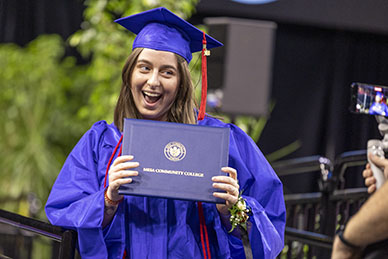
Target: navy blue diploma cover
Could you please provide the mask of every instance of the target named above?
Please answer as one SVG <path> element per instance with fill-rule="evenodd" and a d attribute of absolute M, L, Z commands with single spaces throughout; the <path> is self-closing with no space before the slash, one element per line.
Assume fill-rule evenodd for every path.
<path fill-rule="evenodd" d="M 220 168 L 228 165 L 229 141 L 230 128 L 225 128 L 146 120 L 132 119 L 124 119 L 122 155 L 134 155 L 133 161 L 139 162 L 140 166 L 134 169 L 138 171 L 139 175 L 132 178 L 134 182 L 120 186 L 119 194 L 157 197 L 177 199 L 221 203 L 225 200 L 214 197 L 212 193 L 219 190 L 212 187 L 212 177 L 218 175 L 226 175 Z"/>

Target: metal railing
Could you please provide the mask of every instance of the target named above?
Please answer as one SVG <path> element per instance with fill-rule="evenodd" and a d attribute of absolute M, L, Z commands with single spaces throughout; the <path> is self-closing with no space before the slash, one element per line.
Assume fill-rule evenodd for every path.
<path fill-rule="evenodd" d="M 48 223 L 38 220 L 20 215 L 0 209 L 0 223 L 15 227 L 19 230 L 27 231 L 36 235 L 50 238 L 52 240 L 59 242 L 59 252 L 56 258 L 63 259 L 70 259 L 74 258 L 77 236 L 76 231 L 72 230 L 67 230 L 60 227 L 54 226 Z M 2 257 L 7 258 L 6 255 L 1 255 Z"/>
<path fill-rule="evenodd" d="M 283 251 L 281 258 L 322 258 L 328 258 L 331 251 L 331 246 L 336 228 L 347 221 L 360 207 L 368 196 L 365 188 L 358 188 L 344 189 L 344 173 L 349 167 L 364 165 L 366 161 L 366 152 L 364 150 L 344 153 L 336 159 L 334 165 L 328 158 L 316 156 L 280 161 L 272 165 L 279 177 L 292 176 L 304 173 L 319 173 L 319 192 L 285 194 L 285 198 L 287 213 L 287 219 L 285 233 L 285 240 L 288 251 Z M 47 237 L 60 243 L 58 258 L 74 258 L 77 235 L 74 230 L 66 230 L 41 221 L 2 210 L 0 210 L 0 222 L 38 235 Z"/>
<path fill-rule="evenodd" d="M 340 225 L 345 224 L 350 217 L 359 209 L 368 196 L 366 188 L 354 188 L 344 189 L 345 183 L 344 175 L 346 170 L 351 167 L 365 165 L 366 161 L 366 150 L 347 152 L 342 154 L 336 159 L 334 164 L 327 158 L 319 156 L 313 156 L 276 162 L 272 165 L 275 171 L 281 179 L 285 176 L 294 176 L 308 173 L 319 174 L 318 181 L 319 191 L 306 193 L 294 193 L 285 195 L 285 200 L 287 212 L 287 218 L 285 234 L 285 242 L 286 248 L 280 256 L 282 258 L 329 258 L 331 251 L 333 238 L 336 230 Z"/>

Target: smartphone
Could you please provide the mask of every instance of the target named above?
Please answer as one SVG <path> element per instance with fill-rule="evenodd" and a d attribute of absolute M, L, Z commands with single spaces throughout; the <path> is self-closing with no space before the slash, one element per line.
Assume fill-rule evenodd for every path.
<path fill-rule="evenodd" d="M 388 93 L 388 86 L 374 85 L 375 84 L 358 83 L 356 82 L 351 84 L 351 102 L 349 108 L 351 112 L 355 113 L 373 115 L 380 115 L 388 117 L 388 107 L 387 103 Z"/>

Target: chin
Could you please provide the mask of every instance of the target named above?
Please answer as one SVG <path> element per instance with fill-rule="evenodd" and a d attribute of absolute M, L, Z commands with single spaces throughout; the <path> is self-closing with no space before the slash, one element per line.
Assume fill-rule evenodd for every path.
<path fill-rule="evenodd" d="M 161 121 L 164 119 L 160 119 L 164 117 L 162 116 L 161 116 L 158 114 L 141 114 L 142 118 L 142 119 L 153 120 L 157 120 Z"/>

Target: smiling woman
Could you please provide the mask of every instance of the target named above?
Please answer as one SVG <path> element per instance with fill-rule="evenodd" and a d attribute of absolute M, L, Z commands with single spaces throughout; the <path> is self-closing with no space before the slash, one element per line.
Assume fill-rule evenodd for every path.
<path fill-rule="evenodd" d="M 177 59 L 174 53 L 165 51 L 160 51 L 149 49 L 143 49 L 140 54 L 136 63 L 131 79 L 131 90 L 137 110 L 138 110 L 143 119 L 150 119 L 154 120 L 167 121 L 168 113 L 172 104 L 175 99 L 180 81 L 180 76 L 178 72 Z"/>
<path fill-rule="evenodd" d="M 195 105 L 193 95 L 194 93 L 187 61 L 179 55 L 171 52 L 140 48 L 135 48 L 128 58 L 123 68 L 122 81 L 122 86 L 115 111 L 114 116 L 115 125 L 122 131 L 123 119 L 128 118 L 148 119 L 195 124 L 196 120 L 194 111 Z"/>
<path fill-rule="evenodd" d="M 158 8 L 120 19 L 116 21 L 137 35 L 133 45 L 133 50 L 126 62 L 122 71 L 122 84 L 114 115 L 114 123 L 109 125 L 104 121 L 98 122 L 84 135 L 68 157 L 53 187 L 46 205 L 47 217 L 53 225 L 77 229 L 79 246 L 82 258 L 122 258 L 127 255 L 131 258 L 245 258 L 243 245 L 237 228 L 231 234 L 230 211 L 240 199 L 244 199 L 252 212 L 249 231 L 252 250 L 254 258 L 275 258 L 282 249 L 285 220 L 285 211 L 281 183 L 256 145 L 243 131 L 232 124 L 226 124 L 209 116 L 196 118 L 197 112 L 194 101 L 194 92 L 188 68 L 192 52 L 223 45 L 164 8 Z M 115 155 L 121 144 L 124 118 L 146 119 L 218 127 L 230 128 L 229 159 L 229 166 L 220 168 L 220 174 L 211 179 L 212 186 L 220 191 L 213 192 L 213 196 L 222 199 L 224 203 L 215 204 L 157 198 L 119 195 L 118 188 L 124 184 L 131 184 L 139 175 L 140 165 L 132 155 Z M 183 175 L 191 177 L 203 177 L 202 173 L 187 171 L 178 171 L 149 168 L 157 173 Z M 181 153 L 172 149 L 171 157 L 175 159 L 180 157 Z M 240 185 L 244 192 L 243 198 L 240 197 Z M 108 186 L 104 185 L 108 177 Z"/>

